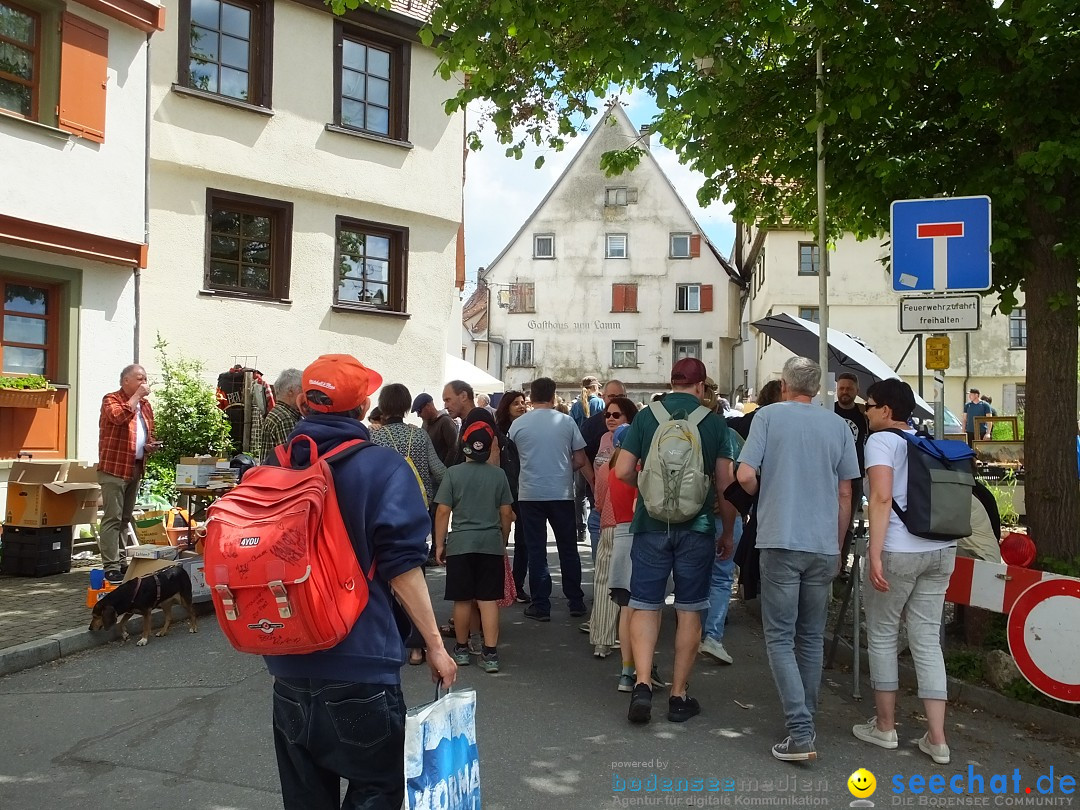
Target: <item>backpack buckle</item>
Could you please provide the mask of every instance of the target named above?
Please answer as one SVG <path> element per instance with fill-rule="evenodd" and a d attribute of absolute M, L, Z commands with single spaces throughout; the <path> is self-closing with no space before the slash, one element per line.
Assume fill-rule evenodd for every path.
<path fill-rule="evenodd" d="M 283 582 L 279 580 L 268 583 L 268 587 L 273 595 L 277 604 L 280 618 L 285 619 L 291 618 L 292 615 L 286 588 Z"/>
<path fill-rule="evenodd" d="M 238 611 L 236 607 L 235 598 L 227 585 L 219 584 L 214 587 L 221 598 L 222 605 L 227 619 L 234 622 L 238 617 Z"/>

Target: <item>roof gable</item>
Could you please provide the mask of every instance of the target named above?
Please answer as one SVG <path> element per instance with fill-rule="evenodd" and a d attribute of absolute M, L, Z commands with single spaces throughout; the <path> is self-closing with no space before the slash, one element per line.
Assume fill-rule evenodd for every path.
<path fill-rule="evenodd" d="M 610 186 L 630 185 L 632 178 L 653 175 L 670 191 L 670 203 L 683 212 L 696 233 L 700 234 L 712 253 L 733 282 L 741 283 L 737 271 L 708 238 L 638 130 L 631 121 L 620 102 L 614 100 L 607 108 L 578 151 L 519 229 L 485 270 L 483 276 L 488 275 L 506 254 L 524 235 L 533 231 L 533 223 L 544 218 L 544 212 L 550 201 L 562 194 L 568 193 L 576 178 L 584 174 L 603 174 L 600 164 L 601 156 L 606 152 L 638 146 L 644 150 L 641 160 L 636 169 L 605 179 Z"/>

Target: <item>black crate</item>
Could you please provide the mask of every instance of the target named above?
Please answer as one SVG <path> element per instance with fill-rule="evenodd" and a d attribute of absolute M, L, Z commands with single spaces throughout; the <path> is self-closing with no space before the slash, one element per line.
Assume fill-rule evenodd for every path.
<path fill-rule="evenodd" d="M 36 577 L 65 573 L 71 571 L 72 561 L 73 527 L 49 527 L 37 528 L 4 526 L 0 548 L 0 574 Z"/>

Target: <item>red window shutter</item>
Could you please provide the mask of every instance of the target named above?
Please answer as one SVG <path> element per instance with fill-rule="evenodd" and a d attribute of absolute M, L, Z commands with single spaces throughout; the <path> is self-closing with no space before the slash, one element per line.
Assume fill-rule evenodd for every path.
<path fill-rule="evenodd" d="M 637 312 L 637 284 L 628 284 L 626 287 L 626 292 L 625 297 L 626 305 L 624 311 L 629 312 Z"/>
<path fill-rule="evenodd" d="M 105 135 L 108 53 L 108 30 L 70 13 L 63 14 L 59 103 L 59 128 L 92 141 L 103 143 Z"/>
<path fill-rule="evenodd" d="M 690 237 L 690 256 L 694 258 L 699 257 L 701 250 L 701 238 L 700 234 L 692 234 Z"/>
<path fill-rule="evenodd" d="M 709 312 L 713 311 L 713 285 L 701 285 L 700 297 L 701 311 L 704 312 Z"/>
<path fill-rule="evenodd" d="M 621 312 L 625 311 L 625 289 L 624 285 L 616 283 L 612 285 L 612 299 L 611 312 Z"/>

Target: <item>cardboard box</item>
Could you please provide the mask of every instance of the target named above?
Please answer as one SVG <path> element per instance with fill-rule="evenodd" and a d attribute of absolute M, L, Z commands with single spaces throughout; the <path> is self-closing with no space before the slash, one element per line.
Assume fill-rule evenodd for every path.
<path fill-rule="evenodd" d="M 131 546 L 126 549 L 127 556 L 132 559 L 136 558 L 155 559 L 166 559 L 171 560 L 176 559 L 177 551 L 175 547 L 167 545 L 152 545 L 139 545 Z"/>
<path fill-rule="evenodd" d="M 218 467 L 229 468 L 229 460 L 210 457 L 182 457 L 176 467 L 176 486 L 205 487 L 209 481 L 210 476 Z"/>
<path fill-rule="evenodd" d="M 52 527 L 96 522 L 100 492 L 94 468 L 64 461 L 14 461 L 12 465 L 8 488 L 5 526 Z"/>
<path fill-rule="evenodd" d="M 193 602 L 202 602 L 211 600 L 210 589 L 205 579 L 204 566 L 204 560 L 203 555 L 188 551 L 180 554 L 179 562 L 187 571 L 192 583 Z"/>
<path fill-rule="evenodd" d="M 134 530 L 139 543 L 143 545 L 156 545 L 169 546 L 169 536 L 163 521 L 168 514 L 168 510 L 158 510 L 156 511 L 149 511 L 134 519 Z"/>
<path fill-rule="evenodd" d="M 124 577 L 123 583 L 138 577 L 147 576 L 176 564 L 174 560 L 141 558 L 132 558 L 130 562 Z"/>

